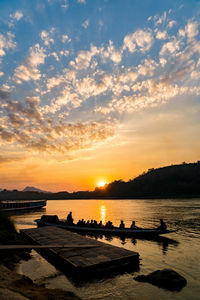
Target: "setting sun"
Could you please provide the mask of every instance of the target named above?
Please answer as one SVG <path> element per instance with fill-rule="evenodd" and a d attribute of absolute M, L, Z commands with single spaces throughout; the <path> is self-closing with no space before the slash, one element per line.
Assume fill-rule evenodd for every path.
<path fill-rule="evenodd" d="M 97 184 L 97 187 L 104 187 L 107 183 L 107 181 L 105 180 L 99 180 Z"/>

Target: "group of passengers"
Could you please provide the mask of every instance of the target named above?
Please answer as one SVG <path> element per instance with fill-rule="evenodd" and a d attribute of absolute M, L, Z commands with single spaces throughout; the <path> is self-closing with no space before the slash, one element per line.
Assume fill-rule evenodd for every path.
<path fill-rule="evenodd" d="M 86 221 L 83 219 L 79 220 L 76 224 L 73 223 L 74 219 L 72 217 L 72 212 L 70 212 L 67 217 L 67 223 L 71 225 L 75 225 L 82 227 L 98 228 L 113 229 L 114 227 L 111 221 L 109 221 L 104 225 L 103 225 L 101 220 L 99 223 L 95 220 L 91 219 L 91 220 Z M 160 226 L 157 228 L 162 230 L 164 231 L 167 228 L 165 223 L 162 218 L 161 220 L 160 218 Z M 120 229 L 124 229 L 125 227 L 124 221 L 122 219 L 121 222 L 119 226 Z M 135 225 L 135 221 L 132 221 L 132 223 L 130 227 L 131 229 L 135 229 L 139 228 Z"/>

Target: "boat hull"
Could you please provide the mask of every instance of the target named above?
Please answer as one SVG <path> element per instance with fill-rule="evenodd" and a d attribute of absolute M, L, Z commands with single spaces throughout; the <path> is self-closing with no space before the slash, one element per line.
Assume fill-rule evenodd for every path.
<path fill-rule="evenodd" d="M 19 201 L 1 201 L 0 206 L 0 211 L 11 211 L 26 210 L 30 210 L 44 207 L 45 205 L 46 207 L 46 200 L 31 200 L 21 201 L 17 200 Z"/>
<path fill-rule="evenodd" d="M 45 226 L 55 226 L 68 230 L 79 233 L 89 234 L 100 235 L 107 235 L 131 237 L 153 237 L 158 236 L 162 234 L 173 233 L 171 232 L 175 232 L 178 230 L 167 230 L 163 231 L 158 229 L 141 229 L 139 228 L 134 230 L 129 228 L 120 229 L 118 228 L 109 229 L 103 228 L 96 228 L 82 227 L 74 225 L 72 226 L 65 224 L 61 222 L 57 223 L 50 223 L 42 221 L 38 219 L 34 221 L 37 223 L 38 227 Z"/>

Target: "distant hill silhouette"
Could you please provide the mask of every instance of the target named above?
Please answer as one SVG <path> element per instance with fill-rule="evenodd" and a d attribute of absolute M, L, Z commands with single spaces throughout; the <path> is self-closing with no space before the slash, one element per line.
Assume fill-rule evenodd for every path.
<path fill-rule="evenodd" d="M 102 190 L 97 192 L 104 194 L 108 197 L 127 198 L 152 198 L 181 197 L 196 197 L 200 196 L 200 162 L 195 163 L 190 163 L 188 164 L 184 163 L 180 165 L 173 165 L 156 169 L 150 169 L 146 172 L 132 180 L 125 182 L 121 180 L 113 182 L 107 185 L 105 191 Z"/>
<path fill-rule="evenodd" d="M 28 186 L 24 188 L 23 191 L 24 192 L 31 192 L 29 191 L 34 192 L 39 192 L 46 193 L 50 193 L 50 192 L 39 189 L 32 186 Z"/>
<path fill-rule="evenodd" d="M 177 198 L 186 197 L 190 198 L 195 197 L 200 197 L 200 160 L 196 163 L 183 163 L 180 165 L 173 165 L 155 169 L 150 169 L 145 173 L 127 182 L 120 180 L 108 184 L 103 188 L 97 188 L 93 191 L 81 191 L 70 193 L 66 192 L 50 193 L 45 193 L 41 191 L 16 191 L 18 190 L 10 191 L 4 190 L 0 192 L 0 200 L 15 199 L 88 199 L 104 199 L 109 198 L 113 199 L 150 198 Z"/>

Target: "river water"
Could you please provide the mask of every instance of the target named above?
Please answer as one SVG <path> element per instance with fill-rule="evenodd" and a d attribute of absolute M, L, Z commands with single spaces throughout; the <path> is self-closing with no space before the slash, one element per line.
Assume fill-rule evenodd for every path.
<path fill-rule="evenodd" d="M 83 299 L 104 299 L 108 300 L 112 299 L 151 300 L 172 300 L 180 299 L 195 300 L 200 299 L 200 199 L 159 199 L 155 200 L 54 200 L 48 201 L 46 208 L 35 211 L 23 212 L 12 214 L 12 218 L 15 222 L 18 229 L 30 228 L 35 227 L 34 219 L 39 218 L 44 214 L 55 214 L 62 218 L 66 218 L 69 211 L 73 212 L 74 222 L 82 218 L 86 219 L 94 219 L 105 222 L 111 220 L 114 225 L 119 225 L 121 219 L 123 219 L 126 226 L 130 226 L 133 219 L 139 227 L 155 227 L 159 225 L 159 219 L 163 218 L 167 224 L 169 229 L 175 229 L 180 228 L 178 232 L 166 235 L 158 240 L 147 240 L 126 238 L 122 239 L 115 237 L 109 239 L 104 237 L 100 241 L 125 248 L 139 253 L 141 260 L 140 269 L 136 272 L 121 274 L 108 278 L 103 278 L 89 282 L 77 285 L 33 250 L 31 259 L 27 262 L 21 261 L 17 267 L 18 272 L 30 277 L 35 282 L 50 288 L 59 288 L 73 291 Z M 133 277 L 139 274 L 147 274 L 153 271 L 165 268 L 172 268 L 186 278 L 187 282 L 187 286 L 178 292 L 173 292 L 162 289 L 147 283 L 141 283 L 134 280 Z"/>

